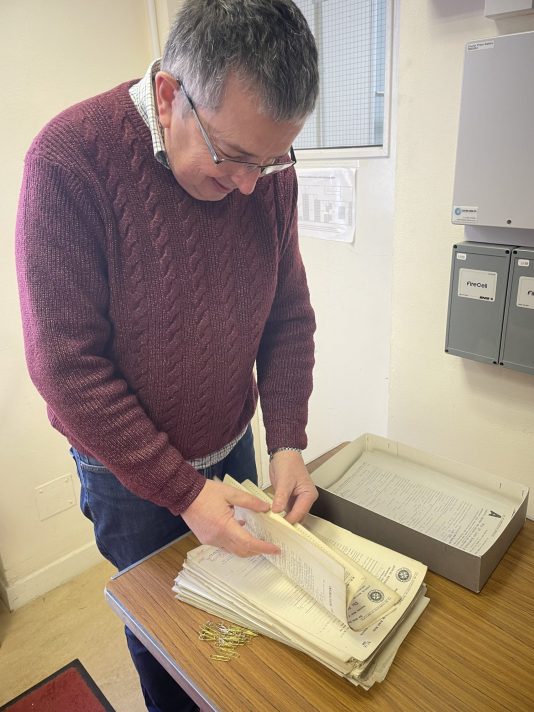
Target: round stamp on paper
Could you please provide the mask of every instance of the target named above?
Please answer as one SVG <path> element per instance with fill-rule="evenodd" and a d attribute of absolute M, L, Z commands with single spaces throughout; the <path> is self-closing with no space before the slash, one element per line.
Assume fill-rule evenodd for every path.
<path fill-rule="evenodd" d="M 396 578 L 400 581 L 404 583 L 410 580 L 412 576 L 412 574 L 409 569 L 405 568 L 400 568 L 396 573 Z"/>
<path fill-rule="evenodd" d="M 384 594 L 381 590 L 375 589 L 374 589 L 370 591 L 369 590 L 368 597 L 373 603 L 378 603 L 383 601 L 384 599 Z"/>

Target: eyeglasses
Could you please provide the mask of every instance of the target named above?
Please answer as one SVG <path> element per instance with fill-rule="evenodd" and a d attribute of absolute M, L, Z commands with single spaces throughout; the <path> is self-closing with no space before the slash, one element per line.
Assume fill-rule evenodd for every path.
<path fill-rule="evenodd" d="M 250 172 L 259 171 L 261 177 L 285 170 L 296 164 L 296 157 L 292 146 L 290 147 L 289 156 L 290 160 L 277 159 L 271 164 L 263 165 L 222 156 L 217 152 L 201 122 L 192 100 L 189 96 L 182 83 L 181 89 L 189 104 L 193 113 L 202 136 L 210 153 L 212 160 L 216 165 L 220 165 L 224 163 L 231 163 L 241 166 Z"/>

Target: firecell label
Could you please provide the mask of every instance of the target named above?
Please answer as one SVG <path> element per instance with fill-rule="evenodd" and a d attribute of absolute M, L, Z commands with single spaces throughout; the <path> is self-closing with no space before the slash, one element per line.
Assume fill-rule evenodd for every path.
<path fill-rule="evenodd" d="M 516 303 L 518 307 L 525 308 L 534 309 L 534 277 L 529 277 L 523 276 L 519 278 L 517 298 L 517 302 Z"/>
<path fill-rule="evenodd" d="M 529 267 L 530 263 L 530 260 L 526 259 L 518 259 L 517 264 L 521 267 Z"/>
<path fill-rule="evenodd" d="M 474 51 L 485 50 L 494 48 L 494 39 L 486 40 L 467 43 L 467 51 L 469 52 Z"/>
<path fill-rule="evenodd" d="M 467 257 L 466 253 L 457 253 L 456 258 L 457 260 L 461 260 L 465 261 Z"/>
<path fill-rule="evenodd" d="M 452 221 L 456 223 L 476 223 L 478 220 L 478 206 L 453 206 Z"/>
<path fill-rule="evenodd" d="M 491 302 L 495 301 L 497 278 L 497 273 L 479 270 L 461 268 L 459 271 L 458 292 L 458 296 L 468 298 L 481 300 Z"/>

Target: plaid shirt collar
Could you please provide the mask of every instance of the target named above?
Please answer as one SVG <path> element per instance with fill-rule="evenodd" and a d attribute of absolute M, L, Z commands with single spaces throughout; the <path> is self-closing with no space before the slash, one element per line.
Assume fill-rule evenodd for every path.
<path fill-rule="evenodd" d="M 155 159 L 168 169 L 170 169 L 164 143 L 163 132 L 159 122 L 153 86 L 153 79 L 155 74 L 160 68 L 160 58 L 150 64 L 143 78 L 131 87 L 129 91 L 132 100 L 143 120 L 149 129 L 151 134 L 154 155 Z"/>

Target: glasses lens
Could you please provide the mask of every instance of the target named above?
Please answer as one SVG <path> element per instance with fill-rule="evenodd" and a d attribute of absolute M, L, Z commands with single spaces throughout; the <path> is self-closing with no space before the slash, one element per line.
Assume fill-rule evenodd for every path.
<path fill-rule="evenodd" d="M 227 158 L 223 156 L 220 160 L 219 167 L 224 171 L 228 173 L 233 173 L 237 172 L 244 173 L 250 173 L 258 170 L 259 166 L 256 164 L 238 160 L 234 159 Z"/>

